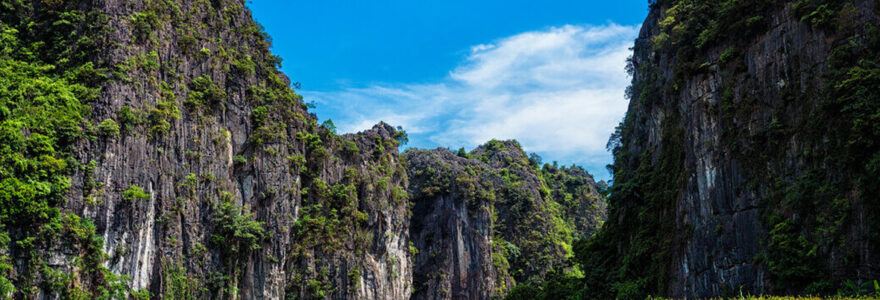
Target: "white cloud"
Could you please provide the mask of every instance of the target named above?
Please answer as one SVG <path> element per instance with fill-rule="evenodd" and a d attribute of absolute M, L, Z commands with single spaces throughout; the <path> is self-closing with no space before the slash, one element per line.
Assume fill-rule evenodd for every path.
<path fill-rule="evenodd" d="M 340 131 L 354 132 L 369 128 L 379 121 L 403 126 L 410 135 L 411 147 L 473 147 L 492 139 L 518 139 L 526 151 L 541 153 L 548 160 L 583 164 L 599 178 L 608 178 L 603 166 L 612 160 L 605 148 L 606 140 L 626 112 L 627 102 L 624 98 L 624 91 L 629 82 L 624 70 L 626 57 L 631 53 L 629 48 L 637 34 L 638 27 L 611 24 L 603 26 L 566 26 L 522 33 L 490 43 L 472 46 L 466 59 L 450 72 L 447 79 L 431 84 L 392 83 L 334 91 L 303 91 L 304 96 L 318 104 L 318 115 L 324 117 L 331 115 Z"/>

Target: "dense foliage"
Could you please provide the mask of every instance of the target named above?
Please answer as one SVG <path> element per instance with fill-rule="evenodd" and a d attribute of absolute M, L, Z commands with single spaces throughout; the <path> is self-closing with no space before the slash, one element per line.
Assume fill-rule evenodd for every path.
<path fill-rule="evenodd" d="M 72 153 L 77 142 L 102 136 L 109 137 L 118 133 L 118 129 L 112 120 L 94 124 L 87 119 L 91 112 L 88 104 L 98 96 L 97 86 L 105 77 L 91 60 L 105 21 L 100 14 L 77 10 L 74 4 L 51 1 L 38 6 L 24 1 L 4 1 L 0 7 L 0 75 L 0 136 L 0 229 L 0 296 L 29 297 L 41 289 L 57 293 L 63 297 L 76 299 L 95 298 L 120 298 L 126 290 L 124 280 L 103 267 L 102 241 L 90 220 L 59 210 L 71 183 L 70 175 L 81 168 L 86 169 Z M 63 244 L 64 251 L 77 250 L 79 254 L 72 271 L 47 265 L 45 248 Z M 25 267 L 13 275 L 9 255 L 24 259 Z M 135 292 L 132 297 L 144 295 Z"/>

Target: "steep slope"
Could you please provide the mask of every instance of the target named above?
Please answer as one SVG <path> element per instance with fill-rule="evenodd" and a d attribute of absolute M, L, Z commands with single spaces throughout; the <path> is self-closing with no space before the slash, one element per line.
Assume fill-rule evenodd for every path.
<path fill-rule="evenodd" d="M 861 282 L 878 278 L 880 225 L 876 217 L 880 211 L 878 180 L 880 156 L 880 95 L 877 90 L 880 56 L 880 31 L 878 27 L 878 7 L 876 1 L 656 1 L 655 2 L 636 42 L 630 68 L 633 72 L 629 111 L 611 141 L 615 153 L 614 181 L 609 202 L 609 220 L 595 239 L 577 246 L 577 258 L 588 272 L 585 281 L 587 294 L 593 297 L 643 297 L 647 294 L 700 297 L 740 293 L 764 294 L 834 293 L 845 281 Z"/>
<path fill-rule="evenodd" d="M 131 291 L 148 291 L 159 297 L 280 298 L 284 296 L 321 297 L 332 292 L 340 298 L 400 299 L 410 295 L 407 200 L 398 192 L 406 187 L 406 173 L 397 160 L 397 131 L 384 124 L 357 135 L 338 136 L 318 124 L 275 67 L 281 61 L 268 52 L 268 41 L 240 1 L 102 1 L 48 2 L 3 2 L 4 33 L 22 41 L 16 45 L 6 44 L 4 54 L 13 58 L 35 52 L 44 63 L 54 63 L 56 52 L 89 51 L 68 60 L 58 56 L 59 70 L 80 70 L 73 61 L 89 67 L 89 80 L 81 84 L 96 89 L 86 96 L 58 91 L 78 113 L 67 119 L 58 113 L 47 116 L 49 134 L 59 121 L 73 133 L 54 133 L 56 137 L 35 134 L 44 131 L 6 119 L 5 124 L 22 131 L 22 145 L 6 144 L 9 153 L 23 147 L 25 158 L 44 165 L 32 167 L 49 171 L 51 190 L 32 200 L 50 213 L 8 212 L 4 222 L 11 239 L 8 255 L 16 266 L 6 274 L 20 296 L 100 294 L 112 274 L 124 275 Z M 45 236 L 59 230 L 72 230 L 85 245 L 79 246 Z M 44 66 L 38 68 L 63 80 L 84 81 Z M 35 181 L 22 169 L 4 181 Z M 12 99 L 5 102 L 7 111 L 25 110 Z M 6 201 L 25 203 L 25 199 L 6 192 Z M 66 151 L 51 159 L 44 154 L 53 148 Z M 17 162 L 6 160 L 3 168 L 14 168 Z M 35 182 L 32 189 L 41 190 L 47 183 Z M 24 192 L 28 187 L 12 186 L 13 191 Z M 27 89 L 11 81 L 11 88 Z"/>
<path fill-rule="evenodd" d="M 420 272 L 437 273 L 452 269 L 487 270 L 470 284 L 461 286 L 463 293 L 485 298 L 506 292 L 515 280 L 538 277 L 570 257 L 572 239 L 589 235 L 602 221 L 605 207 L 590 176 L 581 169 L 547 166 L 542 174 L 516 144 L 495 142 L 472 153 L 484 161 L 466 160 L 463 165 L 481 165 L 492 172 L 485 177 L 508 184 L 526 180 L 525 186 L 496 195 L 497 219 L 479 207 L 458 209 L 464 226 L 437 228 L 445 236 L 457 228 L 470 234 L 456 241 L 478 248 L 476 266 L 460 261 L 425 262 L 422 258 L 436 250 L 445 254 L 456 245 L 424 240 L 424 232 L 412 223 L 424 220 L 411 212 L 411 206 L 430 205 L 441 198 L 426 196 L 411 200 L 409 191 L 423 191 L 423 181 L 411 186 L 409 173 L 425 170 L 408 166 L 396 147 L 407 139 L 405 133 L 383 122 L 359 134 L 336 135 L 332 123 L 320 125 L 277 68 L 282 60 L 269 52 L 270 41 L 241 1 L 224 0 L 64 1 L 14 1 L 0 3 L 0 134 L 0 255 L 0 297 L 51 298 L 405 299 L 428 291 L 414 284 L 414 263 Z M 440 170 L 438 176 L 449 178 L 459 175 L 459 170 Z M 441 199 L 450 203 L 467 201 L 456 193 Z M 527 201 L 536 205 L 523 208 L 513 205 Z M 437 293 L 427 298 L 461 297 Z M 465 212 L 474 212 L 480 222 L 471 220 Z"/>
<path fill-rule="evenodd" d="M 414 204 L 410 236 L 418 252 L 414 257 L 414 299 L 486 299 L 495 294 L 502 295 L 518 282 L 542 283 L 547 271 L 568 269 L 567 258 L 571 256 L 571 245 L 574 239 L 589 236 L 604 218 L 604 200 L 598 194 L 592 178 L 580 168 L 562 169 L 546 164 L 541 171 L 539 157 L 528 158 L 515 141 L 502 142 L 493 140 L 469 153 L 460 150 L 458 154 L 442 148 L 434 150 L 408 150 L 405 154 L 412 178 L 410 188 Z M 555 181 L 544 181 L 550 177 Z"/>

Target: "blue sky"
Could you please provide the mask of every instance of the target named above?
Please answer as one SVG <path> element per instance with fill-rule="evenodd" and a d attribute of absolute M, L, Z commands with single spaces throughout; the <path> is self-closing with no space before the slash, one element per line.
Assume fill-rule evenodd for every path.
<path fill-rule="evenodd" d="M 273 52 L 283 58 L 283 71 L 294 81 L 301 82 L 304 101 L 316 103 L 314 111 L 321 120 L 332 119 L 340 132 L 355 132 L 367 129 L 380 120 L 405 127 L 411 137 L 408 147 L 426 148 L 445 147 L 470 149 L 493 138 L 519 140 L 527 152 L 537 152 L 548 162 L 583 165 L 599 180 L 611 178 L 604 166 L 613 161 L 604 146 L 610 133 L 625 113 L 627 103 L 623 96 L 628 80 L 623 68 L 639 26 L 647 13 L 647 0 L 593 1 L 254 1 L 247 2 L 255 17 L 273 38 Z"/>

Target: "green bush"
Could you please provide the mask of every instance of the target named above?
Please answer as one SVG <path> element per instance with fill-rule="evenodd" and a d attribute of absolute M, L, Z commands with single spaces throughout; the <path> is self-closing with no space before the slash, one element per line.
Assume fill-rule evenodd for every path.
<path fill-rule="evenodd" d="M 358 198 L 356 186 L 352 184 L 340 184 L 329 186 L 322 179 L 314 178 L 308 187 L 303 190 L 304 205 L 301 211 L 301 218 L 295 222 L 296 238 L 298 245 L 308 248 L 317 247 L 325 251 L 337 251 L 356 231 L 357 225 L 367 220 L 367 215 L 358 210 Z"/>
<path fill-rule="evenodd" d="M 719 66 L 720 65 L 724 65 L 731 61 L 737 54 L 737 48 L 732 46 L 727 48 L 720 54 L 718 61 Z"/>
<path fill-rule="evenodd" d="M 135 38 L 142 41 L 150 37 L 154 29 L 154 24 L 160 24 L 159 19 L 155 11 L 149 10 L 151 11 L 139 12 L 135 13 L 130 16 L 130 21 Z"/>
<path fill-rule="evenodd" d="M 163 274 L 166 290 L 163 291 L 162 298 L 169 299 L 196 299 L 196 291 L 199 287 L 199 282 L 194 278 L 188 274 L 187 269 L 179 263 L 169 264 L 163 268 L 164 270 Z"/>
<path fill-rule="evenodd" d="M 239 58 L 234 59 L 232 63 L 234 71 L 242 76 L 246 76 L 253 75 L 255 72 L 256 63 L 252 59 L 250 55 L 246 55 L 246 56 Z"/>
<path fill-rule="evenodd" d="M 230 197 L 224 197 L 219 205 L 214 208 L 214 217 L 212 218 L 214 229 L 211 239 L 212 243 L 227 255 L 234 256 L 261 248 L 260 244 L 265 237 L 265 230 L 262 222 L 254 221 L 254 216 L 245 205 L 245 207 L 233 203 L 234 199 Z"/>
<path fill-rule="evenodd" d="M 400 126 L 398 126 L 392 135 L 392 138 L 396 140 L 398 144 L 402 144 L 404 145 L 408 143 L 408 135 L 404 129 Z"/>
<path fill-rule="evenodd" d="M 336 135 L 336 127 L 332 120 L 331 119 L 325 120 L 327 121 L 322 122 L 321 126 L 334 135 Z"/>
<path fill-rule="evenodd" d="M 831 28 L 832 24 L 836 23 L 836 13 L 832 6 L 837 6 L 832 3 L 823 3 L 826 1 L 808 0 L 800 0 L 795 2 L 793 6 L 794 15 L 800 15 L 800 21 L 808 23 L 814 27 L 823 28 Z M 838 1 L 830 1 L 834 3 Z"/>
<path fill-rule="evenodd" d="M 354 142 L 346 140 L 344 141 L 343 142 L 343 152 L 344 152 L 349 155 L 353 155 L 358 153 L 361 151 L 360 150 Z"/>
<path fill-rule="evenodd" d="M 133 201 L 137 200 L 144 201 L 150 199 L 150 194 L 146 192 L 141 188 L 132 184 L 128 189 L 123 192 L 123 199 L 127 201 Z"/>
<path fill-rule="evenodd" d="M 119 127 L 116 122 L 112 119 L 106 119 L 99 124 L 98 128 L 102 136 L 109 137 L 113 137 L 119 135 L 120 131 Z"/>
<path fill-rule="evenodd" d="M 204 109 L 207 107 L 214 107 L 225 102 L 226 96 L 227 96 L 226 91 L 220 88 L 214 84 L 210 77 L 203 75 L 192 80 L 189 86 L 190 91 L 184 103 L 194 112 L 196 112 Z"/>
<path fill-rule="evenodd" d="M 296 134 L 297 139 L 301 141 L 306 144 L 308 151 L 309 157 L 318 161 L 322 161 L 330 156 L 329 151 L 323 146 L 323 142 L 319 135 L 315 134 L 305 131 L 301 131 Z"/>
<path fill-rule="evenodd" d="M 187 53 L 191 53 L 195 51 L 195 47 L 198 42 L 198 39 L 192 35 L 184 32 L 183 29 L 177 29 L 178 37 L 177 42 L 178 46 L 182 50 Z"/>
<path fill-rule="evenodd" d="M 143 122 L 144 117 L 143 112 L 133 109 L 129 106 L 126 105 L 121 107 L 117 114 L 117 118 L 119 121 L 119 125 L 121 133 L 126 134 L 130 134 L 134 132 L 135 128 Z"/>
<path fill-rule="evenodd" d="M 156 137 L 168 133 L 171 127 L 171 123 L 181 117 L 180 111 L 177 105 L 174 101 L 159 100 L 156 106 L 151 109 L 148 118 L 150 127 L 149 132 L 151 137 Z"/>
<path fill-rule="evenodd" d="M 462 147 L 457 151 L 456 155 L 463 158 L 469 159 L 471 158 L 470 154 L 466 151 L 464 147 Z"/>
<path fill-rule="evenodd" d="M 254 125 L 258 127 L 263 124 L 267 119 L 269 112 L 269 108 L 266 106 L 260 106 L 256 108 L 251 112 L 251 118 L 254 123 Z"/>

